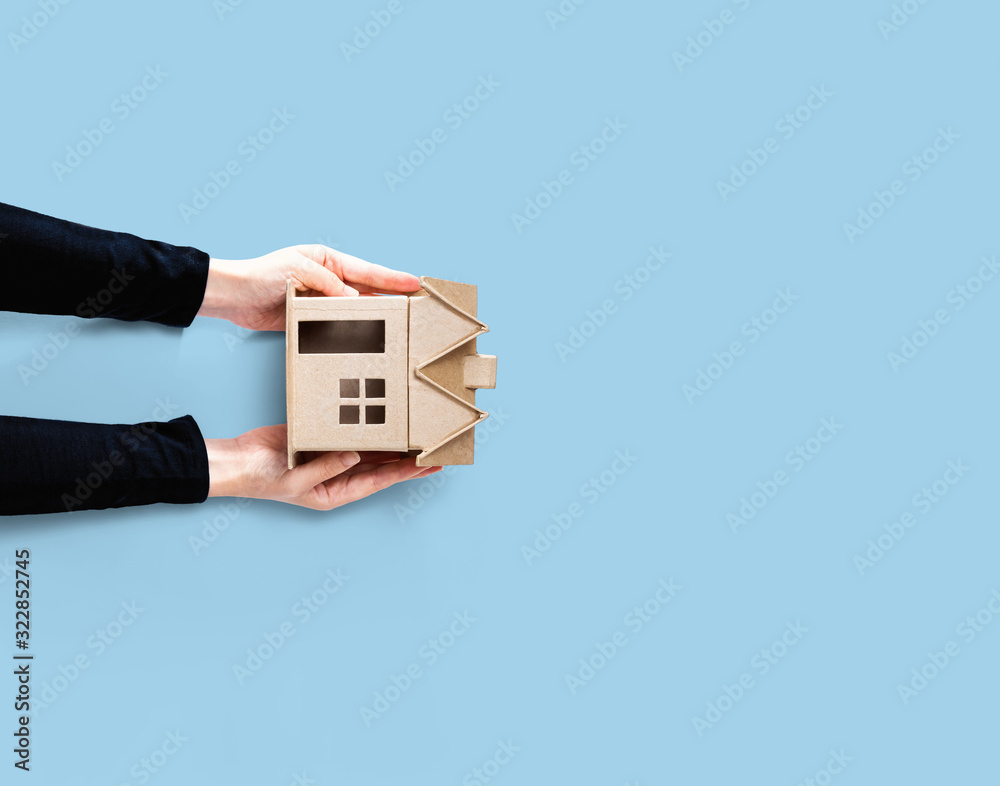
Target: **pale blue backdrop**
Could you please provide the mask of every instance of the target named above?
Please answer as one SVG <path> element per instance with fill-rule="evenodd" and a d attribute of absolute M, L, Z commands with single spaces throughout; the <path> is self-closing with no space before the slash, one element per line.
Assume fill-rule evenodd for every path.
<path fill-rule="evenodd" d="M 0 17 L 3 78 L 2 199 L 46 213 L 241 258 L 295 243 L 322 242 L 387 266 L 479 284 L 479 314 L 491 327 L 479 350 L 499 356 L 498 386 L 478 399 L 495 416 L 479 434 L 476 463 L 326 515 L 265 502 L 226 502 L 12 519 L 0 526 L 1 614 L 12 620 L 13 550 L 32 551 L 36 713 L 31 779 L 36 784 L 609 784 L 982 783 L 995 777 L 1000 619 L 997 517 L 998 210 L 997 4 L 986 2 L 572 2 L 103 2 L 11 0 Z M 192 413 L 208 436 L 230 436 L 284 419 L 283 339 L 200 319 L 190 329 L 7 314 L 0 321 L 4 413 L 116 423 Z M 36 376 L 22 373 L 36 353 L 50 358 Z M 12 733 L 15 711 L 4 701 L 0 726 Z"/>

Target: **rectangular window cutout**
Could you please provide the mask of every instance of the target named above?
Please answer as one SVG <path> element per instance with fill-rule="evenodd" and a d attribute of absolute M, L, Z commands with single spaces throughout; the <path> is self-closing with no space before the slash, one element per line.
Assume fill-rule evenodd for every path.
<path fill-rule="evenodd" d="M 365 384 L 365 392 L 366 398 L 385 398 L 385 379 L 366 379 Z"/>
<path fill-rule="evenodd" d="M 376 406 L 368 405 L 365 409 L 366 424 L 385 424 L 385 406 Z"/>
<path fill-rule="evenodd" d="M 385 320 L 331 320 L 329 321 L 300 321 L 298 326 L 299 354 L 330 354 L 385 353 Z"/>
<path fill-rule="evenodd" d="M 340 424 L 360 424 L 360 406 L 340 406 L 340 410 L 339 414 L 340 418 Z"/>
<path fill-rule="evenodd" d="M 340 398 L 360 398 L 360 381 L 357 379 L 340 379 Z"/>

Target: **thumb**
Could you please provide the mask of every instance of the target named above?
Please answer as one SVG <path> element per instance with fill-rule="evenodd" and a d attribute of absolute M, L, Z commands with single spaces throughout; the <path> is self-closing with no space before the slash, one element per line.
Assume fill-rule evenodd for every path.
<path fill-rule="evenodd" d="M 303 258 L 297 265 L 295 271 L 295 278 L 304 286 L 296 288 L 314 289 L 330 297 L 355 297 L 359 294 L 357 290 L 347 285 L 337 276 L 327 268 L 311 260 Z"/>
<path fill-rule="evenodd" d="M 361 458 L 357 452 L 349 451 L 345 452 L 330 452 L 316 458 L 289 471 L 288 476 L 298 494 L 304 494 L 314 487 L 342 473 L 359 462 Z"/>

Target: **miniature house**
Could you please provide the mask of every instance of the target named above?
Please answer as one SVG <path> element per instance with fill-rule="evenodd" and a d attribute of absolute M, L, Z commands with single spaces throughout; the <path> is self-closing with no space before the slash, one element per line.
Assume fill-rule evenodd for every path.
<path fill-rule="evenodd" d="M 477 288 L 473 285 L 422 277 L 420 291 L 403 296 L 324 297 L 313 291 L 299 292 L 288 282 L 286 309 L 286 368 L 288 455 L 289 469 L 299 463 L 299 453 L 340 450 L 407 452 L 417 456 L 417 466 L 472 464 L 474 456 L 474 426 L 488 416 L 475 405 L 475 389 L 495 387 L 496 357 L 477 354 L 476 339 L 489 328 L 477 318 Z"/>

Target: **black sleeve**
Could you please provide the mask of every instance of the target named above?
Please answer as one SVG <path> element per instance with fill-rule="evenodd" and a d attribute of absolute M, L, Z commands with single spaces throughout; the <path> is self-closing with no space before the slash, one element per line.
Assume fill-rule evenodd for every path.
<path fill-rule="evenodd" d="M 74 315 L 85 318 L 108 317 L 129 321 L 146 320 L 178 327 L 190 325 L 202 303 L 208 276 L 209 256 L 201 250 L 141 239 L 133 235 L 97 229 L 0 203 L 0 271 L 4 282 L 0 290 L 0 310 L 42 314 Z"/>
<path fill-rule="evenodd" d="M 111 508 L 158 503 L 197 503 L 207 499 L 209 487 L 208 457 L 202 434 L 193 418 L 186 416 L 166 422 L 148 422 L 131 425 L 106 425 L 0 416 L 0 514 L 11 515 Z"/>

